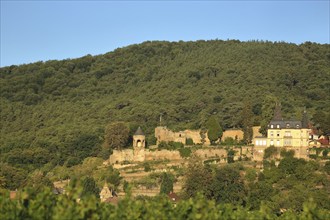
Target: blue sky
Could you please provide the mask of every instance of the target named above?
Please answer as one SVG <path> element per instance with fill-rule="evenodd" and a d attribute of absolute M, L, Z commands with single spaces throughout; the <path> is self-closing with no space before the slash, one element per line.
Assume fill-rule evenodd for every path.
<path fill-rule="evenodd" d="M 219 39 L 257 40 L 284 41 L 298 44 L 309 41 L 325 44 L 329 44 L 329 9 L 330 11 L 329 0 L 317 1 L 199 1 L 48 1 L 9 1 L 1 0 L 1 52 L 0 67 L 56 59 L 78 58 L 87 54 L 97 55 L 112 51 L 117 48 L 149 40 L 184 41 Z"/>

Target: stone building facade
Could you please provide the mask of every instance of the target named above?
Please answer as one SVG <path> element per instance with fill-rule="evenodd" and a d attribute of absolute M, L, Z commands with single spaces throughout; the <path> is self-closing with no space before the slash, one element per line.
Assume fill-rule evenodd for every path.
<path fill-rule="evenodd" d="M 264 149 L 268 147 L 273 146 L 279 148 L 284 148 L 287 150 L 293 150 L 296 157 L 301 158 L 308 159 L 309 138 L 310 130 L 308 127 L 307 114 L 305 110 L 303 114 L 303 118 L 301 121 L 297 120 L 284 120 L 282 117 L 281 110 L 278 104 L 275 109 L 274 116 L 268 125 L 267 133 L 267 137 L 262 136 L 258 136 L 254 137 L 255 155 L 263 155 Z"/>

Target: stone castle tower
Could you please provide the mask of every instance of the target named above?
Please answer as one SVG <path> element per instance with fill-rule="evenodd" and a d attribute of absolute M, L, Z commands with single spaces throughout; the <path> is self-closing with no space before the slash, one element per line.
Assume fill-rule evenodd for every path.
<path fill-rule="evenodd" d="M 145 148 L 145 136 L 141 128 L 139 127 L 133 136 L 133 147 L 134 151 L 138 151 Z"/>

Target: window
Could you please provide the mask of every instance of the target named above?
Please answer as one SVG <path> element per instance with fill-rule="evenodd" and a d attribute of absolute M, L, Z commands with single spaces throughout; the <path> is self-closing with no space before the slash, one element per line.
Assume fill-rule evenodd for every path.
<path fill-rule="evenodd" d="M 285 131 L 285 137 L 291 137 L 291 132 L 289 131 Z"/>
<path fill-rule="evenodd" d="M 257 139 L 256 141 L 256 145 L 258 146 L 259 145 L 259 141 Z"/>
<path fill-rule="evenodd" d="M 270 134 L 271 138 L 273 135 L 273 131 L 271 131 Z"/>
<path fill-rule="evenodd" d="M 284 139 L 284 146 L 292 146 L 291 139 Z"/>
<path fill-rule="evenodd" d="M 271 147 L 272 146 L 274 145 L 274 141 L 272 139 L 270 142 Z"/>
<path fill-rule="evenodd" d="M 280 132 L 278 130 L 277 135 L 278 138 L 280 136 Z"/>
<path fill-rule="evenodd" d="M 270 126 L 272 129 L 274 127 L 272 123 Z"/>
<path fill-rule="evenodd" d="M 290 124 L 288 123 L 286 123 L 286 128 L 289 128 L 290 126 Z"/>
<path fill-rule="evenodd" d="M 266 140 L 263 140 L 263 146 L 266 146 Z"/>
<path fill-rule="evenodd" d="M 296 128 L 299 128 L 300 127 L 298 123 L 296 126 Z"/>
<path fill-rule="evenodd" d="M 277 128 L 280 128 L 280 125 L 277 125 Z"/>
<path fill-rule="evenodd" d="M 278 140 L 277 139 L 276 145 L 279 146 L 280 145 L 280 141 Z"/>

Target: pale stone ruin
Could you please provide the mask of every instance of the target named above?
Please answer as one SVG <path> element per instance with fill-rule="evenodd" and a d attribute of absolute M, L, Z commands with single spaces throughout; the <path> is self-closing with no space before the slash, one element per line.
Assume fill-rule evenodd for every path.
<path fill-rule="evenodd" d="M 187 130 L 176 132 L 171 131 L 171 130 L 164 126 L 159 126 L 155 128 L 155 136 L 157 139 L 157 144 L 158 144 L 163 141 L 164 142 L 171 142 L 169 141 L 184 143 L 182 144 L 186 144 L 186 140 L 190 138 L 191 139 L 193 140 L 194 144 L 202 144 L 201 130 Z M 204 141 L 205 141 L 204 145 L 210 145 L 210 142 L 207 136 L 207 134 L 205 131 L 205 136 Z"/>
<path fill-rule="evenodd" d="M 112 164 L 117 164 L 121 163 L 125 161 L 132 162 L 140 162 L 158 160 L 165 160 L 167 159 L 172 161 L 184 159 L 180 156 L 180 152 L 176 150 L 172 151 L 168 150 L 153 150 L 145 149 L 145 136 L 141 128 L 139 127 L 133 136 L 133 149 L 118 150 L 114 150 L 108 161 L 104 162 L 105 165 Z M 202 144 L 200 130 L 187 130 L 179 132 L 174 132 L 170 130 L 165 127 L 155 127 L 155 135 L 159 144 L 162 141 L 167 142 L 171 141 L 180 142 L 184 144 L 186 143 L 186 138 L 191 138 L 195 144 Z M 224 149 L 207 149 L 198 149 L 195 153 L 203 158 L 211 158 L 216 157 L 227 158 L 227 151 Z M 210 143 L 206 135 L 205 141 L 206 139 L 205 145 L 209 145 Z"/>

